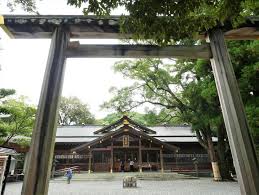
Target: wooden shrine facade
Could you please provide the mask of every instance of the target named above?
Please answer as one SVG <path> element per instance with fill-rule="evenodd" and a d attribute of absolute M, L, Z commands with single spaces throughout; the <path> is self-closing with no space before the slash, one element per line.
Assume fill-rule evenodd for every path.
<path fill-rule="evenodd" d="M 103 134 L 102 136 L 88 143 L 82 145 L 73 149 L 72 148 L 72 153 L 88 154 L 89 158 L 88 166 L 88 171 L 91 172 L 92 170 L 99 171 L 105 171 L 109 170 L 110 172 L 117 171 L 121 171 L 121 164 L 124 164 L 124 171 L 129 171 L 129 162 L 132 161 L 134 162 L 134 169 L 142 172 L 142 168 L 147 168 L 151 170 L 159 170 L 164 171 L 163 153 L 175 153 L 179 148 L 173 145 L 170 145 L 148 135 L 150 133 L 155 133 L 150 129 L 146 128 L 142 128 L 140 125 L 136 126 L 135 123 L 130 123 L 127 117 L 125 116 L 114 125 L 114 124 L 108 126 L 100 130 L 96 131 L 96 133 Z M 146 154 L 145 161 L 143 163 L 143 154 Z M 94 159 L 98 159 L 98 163 L 94 164 Z M 106 132 L 107 128 L 110 131 Z"/>
<path fill-rule="evenodd" d="M 81 171 L 96 172 L 116 172 L 121 171 L 121 162 L 125 164 L 125 171 L 129 171 L 129 163 L 132 159 L 134 163 L 134 171 L 164 171 L 162 170 L 177 172 L 194 172 L 195 170 L 193 158 L 199 163 L 199 172 L 208 175 L 211 173 L 211 164 L 207 152 L 198 142 L 196 135 L 192 131 L 190 126 L 171 126 L 163 125 L 148 127 L 139 124 L 124 115 L 121 119 L 107 126 L 92 125 L 76 126 L 59 126 L 57 130 L 54 154 L 55 162 L 55 170 L 61 170 L 70 167 L 78 167 Z M 217 139 L 213 137 L 214 143 Z"/>
<path fill-rule="evenodd" d="M 101 45 L 80 45 L 79 42 L 74 43 L 70 42 L 70 38 L 118 38 L 122 36 L 119 33 L 119 19 L 115 17 L 111 17 L 103 19 L 93 16 L 13 16 L 7 15 L 3 17 L 0 15 L 0 25 L 10 37 L 19 38 L 51 38 L 51 44 L 38 107 L 36 120 L 30 149 L 29 162 L 26 170 L 24 183 L 22 191 L 22 195 L 43 195 L 47 194 L 55 143 L 57 112 L 59 106 L 59 102 L 62 89 L 66 58 L 81 57 L 96 57 L 143 58 L 148 57 L 169 58 L 190 58 L 195 59 L 199 58 L 210 59 L 225 124 L 236 171 L 240 186 L 241 194 L 259 194 L 259 167 L 254 148 L 242 100 L 229 54 L 228 53 L 225 38 L 237 40 L 249 39 L 251 40 L 259 38 L 259 17 L 248 18 L 245 23 L 235 28 L 227 26 L 218 26 L 206 32 L 193 32 L 200 33 L 208 41 L 207 44 L 187 46 L 181 45 L 175 45 L 164 47 L 149 45 L 111 45 L 107 46 Z M 126 38 L 130 38 L 129 34 Z"/>

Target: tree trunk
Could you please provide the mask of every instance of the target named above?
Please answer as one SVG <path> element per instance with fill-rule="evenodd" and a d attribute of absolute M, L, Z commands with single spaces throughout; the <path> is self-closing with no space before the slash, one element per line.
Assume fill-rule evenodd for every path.
<path fill-rule="evenodd" d="M 225 141 L 226 137 L 226 133 L 225 129 L 224 124 L 221 124 L 218 129 L 218 139 L 217 148 L 218 154 L 217 152 L 219 159 L 219 166 L 222 179 L 223 180 L 233 180 L 232 175 L 231 177 L 231 172 L 233 165 L 233 163 L 228 161 L 231 159 L 231 153 L 230 151 L 229 153 L 226 147 L 228 143 L 229 142 Z M 228 156 L 229 154 L 230 156 Z"/>
<path fill-rule="evenodd" d="M 210 131 L 210 129 L 206 129 L 205 131 L 201 130 L 201 131 L 196 130 L 196 135 L 199 142 L 207 151 L 210 158 L 210 161 L 212 165 L 212 169 L 215 181 L 220 181 L 222 179 L 221 176 L 219 167 L 218 163 L 214 146 L 212 141 L 212 137 Z"/>
<path fill-rule="evenodd" d="M 222 180 L 220 172 L 219 165 L 216 155 L 215 149 L 212 141 L 212 137 L 209 135 L 207 136 L 208 146 L 208 154 L 209 154 L 212 166 L 213 175 L 214 177 L 214 181 L 220 181 Z"/>

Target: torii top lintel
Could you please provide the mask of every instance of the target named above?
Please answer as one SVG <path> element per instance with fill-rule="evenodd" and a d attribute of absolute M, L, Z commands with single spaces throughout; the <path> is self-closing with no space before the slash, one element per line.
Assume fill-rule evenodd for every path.
<path fill-rule="evenodd" d="M 103 38 L 107 39 L 111 38 L 114 39 L 119 38 L 119 16 L 112 16 L 108 18 L 102 18 L 94 16 L 68 15 L 42 15 L 38 16 L 32 15 L 4 15 L 2 19 L 2 24 L 0 18 L 0 24 L 5 26 L 5 31 L 14 38 L 31 38 L 35 39 L 40 38 L 51 38 L 52 33 L 57 26 L 62 25 L 66 26 L 70 33 L 70 38 Z"/>
<path fill-rule="evenodd" d="M 71 38 L 83 38 L 114 39 L 121 38 L 119 31 L 119 16 L 110 16 L 105 18 L 101 18 L 96 16 L 70 15 L 5 15 L 0 17 L 0 25 L 11 37 L 16 38 L 51 38 L 52 33 L 55 27 L 62 25 L 66 25 L 70 33 Z M 240 40 L 251 39 L 259 39 L 259 17 L 249 17 L 246 22 L 235 29 L 232 28 L 231 25 L 224 27 L 225 37 L 227 39 Z M 199 38 L 204 37 L 205 32 L 201 32 Z M 129 34 L 128 38 L 131 36 Z"/>

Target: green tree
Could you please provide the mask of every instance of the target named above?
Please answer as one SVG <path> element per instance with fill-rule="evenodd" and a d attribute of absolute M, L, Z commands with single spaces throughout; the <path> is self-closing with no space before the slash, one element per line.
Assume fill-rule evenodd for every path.
<path fill-rule="evenodd" d="M 165 64 L 159 59 L 142 59 L 137 61 L 127 60 L 115 64 L 115 70 L 121 72 L 126 77 L 138 81 L 134 85 L 120 89 L 113 88 L 114 96 L 109 102 L 104 103 L 103 107 L 114 108 L 119 111 L 124 110 L 130 110 L 144 104 L 151 104 L 156 105 L 161 108 L 169 110 L 169 114 L 180 119 L 182 121 L 192 125 L 193 129 L 196 133 L 198 139 L 200 143 L 209 153 L 214 168 L 217 163 L 216 155 L 212 139 L 213 133 L 212 128 L 209 122 L 213 111 L 208 112 L 208 109 L 214 110 L 214 107 L 209 107 L 204 98 L 200 95 L 202 88 L 198 82 L 197 82 L 199 78 L 195 76 L 195 71 L 192 66 L 196 65 L 192 61 L 190 62 L 182 60 L 178 60 L 175 64 Z M 218 177 L 216 169 L 214 176 Z"/>
<path fill-rule="evenodd" d="M 172 119 L 171 117 L 168 117 L 168 114 L 166 114 L 165 110 L 158 112 L 154 110 L 146 110 L 144 114 L 142 113 L 135 112 L 131 111 L 126 113 L 124 111 L 123 113 L 117 112 L 109 114 L 105 117 L 102 119 L 96 121 L 96 124 L 101 125 L 108 125 L 118 120 L 125 114 L 130 118 L 138 123 L 143 125 L 146 126 L 153 126 L 163 124 L 173 124 Z"/>
<path fill-rule="evenodd" d="M 1 88 L 0 91 L 0 103 L 2 100 L 3 99 L 8 96 L 15 94 L 15 90 L 13 89 L 7 89 Z"/>
<path fill-rule="evenodd" d="M 126 77 L 137 81 L 134 85 L 120 89 L 112 88 L 111 92 L 115 95 L 110 101 L 104 103 L 103 107 L 116 109 L 116 111 L 127 110 L 127 111 L 146 103 L 156 105 L 161 108 L 168 110 L 166 114 L 173 116 L 175 120 L 181 121 L 190 124 L 195 132 L 200 143 L 209 153 L 212 161 L 219 160 L 221 172 L 223 178 L 229 178 L 230 162 L 230 152 L 225 128 L 222 116 L 216 88 L 210 64 L 208 61 L 200 60 L 178 60 L 174 63 L 164 64 L 160 59 L 146 59 L 135 61 L 123 61 L 115 64 L 115 70 L 121 73 Z M 230 52 L 248 117 L 249 124 L 256 143 L 258 142 L 258 120 L 259 115 L 258 110 L 258 88 L 257 81 L 259 77 L 258 74 L 258 51 L 259 41 L 245 41 L 233 42 L 228 43 Z M 212 140 L 213 135 L 218 137 L 217 152 L 218 156 L 216 155 Z"/>
<path fill-rule="evenodd" d="M 58 124 L 61 125 L 76 125 L 93 124 L 95 120 L 93 115 L 90 112 L 87 104 L 84 104 L 81 100 L 76 97 L 62 97 L 61 100 L 60 104 L 59 113 Z"/>
<path fill-rule="evenodd" d="M 229 41 L 228 44 L 230 53 L 232 57 L 232 61 L 233 63 L 241 94 L 245 107 L 245 109 L 250 129 L 253 136 L 255 145 L 257 149 L 258 160 L 259 158 L 259 87 L 258 83 L 259 77 L 259 41 Z"/>
<path fill-rule="evenodd" d="M 10 98 L 10 96 L 15 94 L 15 90 L 11 89 L 9 89 L 1 88 L 0 91 L 0 120 L 4 120 L 2 119 L 5 118 L 9 116 L 9 115 L 6 110 L 2 108 L 3 100 L 4 102 L 5 98 L 9 96 Z M 7 135 L 6 133 L 6 129 L 1 129 L 0 127 L 0 137 L 6 136 Z"/>
<path fill-rule="evenodd" d="M 68 0 L 68 4 L 78 7 L 82 7 L 87 2 L 83 10 L 85 14 L 93 13 L 97 15 L 105 16 L 110 14 L 112 10 L 118 7 L 124 8 L 130 14 L 125 17 L 121 17 L 121 31 L 124 33 L 133 33 L 133 38 L 136 40 L 151 40 L 156 43 L 162 45 L 167 44 L 172 42 L 172 40 L 177 41 L 195 36 L 197 32 L 204 31 L 226 22 L 230 22 L 234 25 L 236 25 L 244 20 L 244 16 L 246 16 L 258 14 L 259 2 L 254 0 L 217 0 L 219 1 L 211 0 L 199 0 L 195 1 L 191 0 L 160 1 L 154 0 L 129 1 L 123 0 L 115 0 L 111 1 L 103 0 L 93 0 L 89 1 L 85 0 Z"/>
<path fill-rule="evenodd" d="M 21 7 L 24 11 L 31 13 L 35 13 L 39 14 L 38 13 L 36 10 L 36 1 L 34 0 L 7 0 L 7 5 L 6 3 L 7 7 L 11 10 L 9 11 L 14 11 L 17 7 Z M 0 4 L 1 6 L 1 2 Z"/>
<path fill-rule="evenodd" d="M 29 137 L 30 139 L 33 127 L 33 126 L 35 119 L 36 108 L 25 103 L 25 99 L 22 97 L 18 99 L 11 99 L 5 100 L 1 103 L 0 108 L 0 112 L 4 117 L 0 118 L 0 138 L 1 143 L 3 146 L 8 145 L 9 141 L 25 144 L 29 142 Z"/>

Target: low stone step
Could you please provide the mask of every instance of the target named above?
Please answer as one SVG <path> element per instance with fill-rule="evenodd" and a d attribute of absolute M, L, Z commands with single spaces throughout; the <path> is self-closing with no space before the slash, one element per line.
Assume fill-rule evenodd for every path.
<path fill-rule="evenodd" d="M 187 179 L 197 179 L 197 177 L 190 176 L 188 175 L 173 173 L 111 173 L 94 173 L 88 174 L 89 173 L 85 173 L 81 174 L 74 174 L 72 180 L 77 181 L 94 181 L 121 180 L 126 176 L 130 176 L 135 177 L 140 180 L 158 180 L 156 181 L 163 180 L 168 180 Z M 66 177 L 62 176 L 63 177 L 58 177 L 53 179 L 53 181 L 65 181 L 66 179 Z"/>

